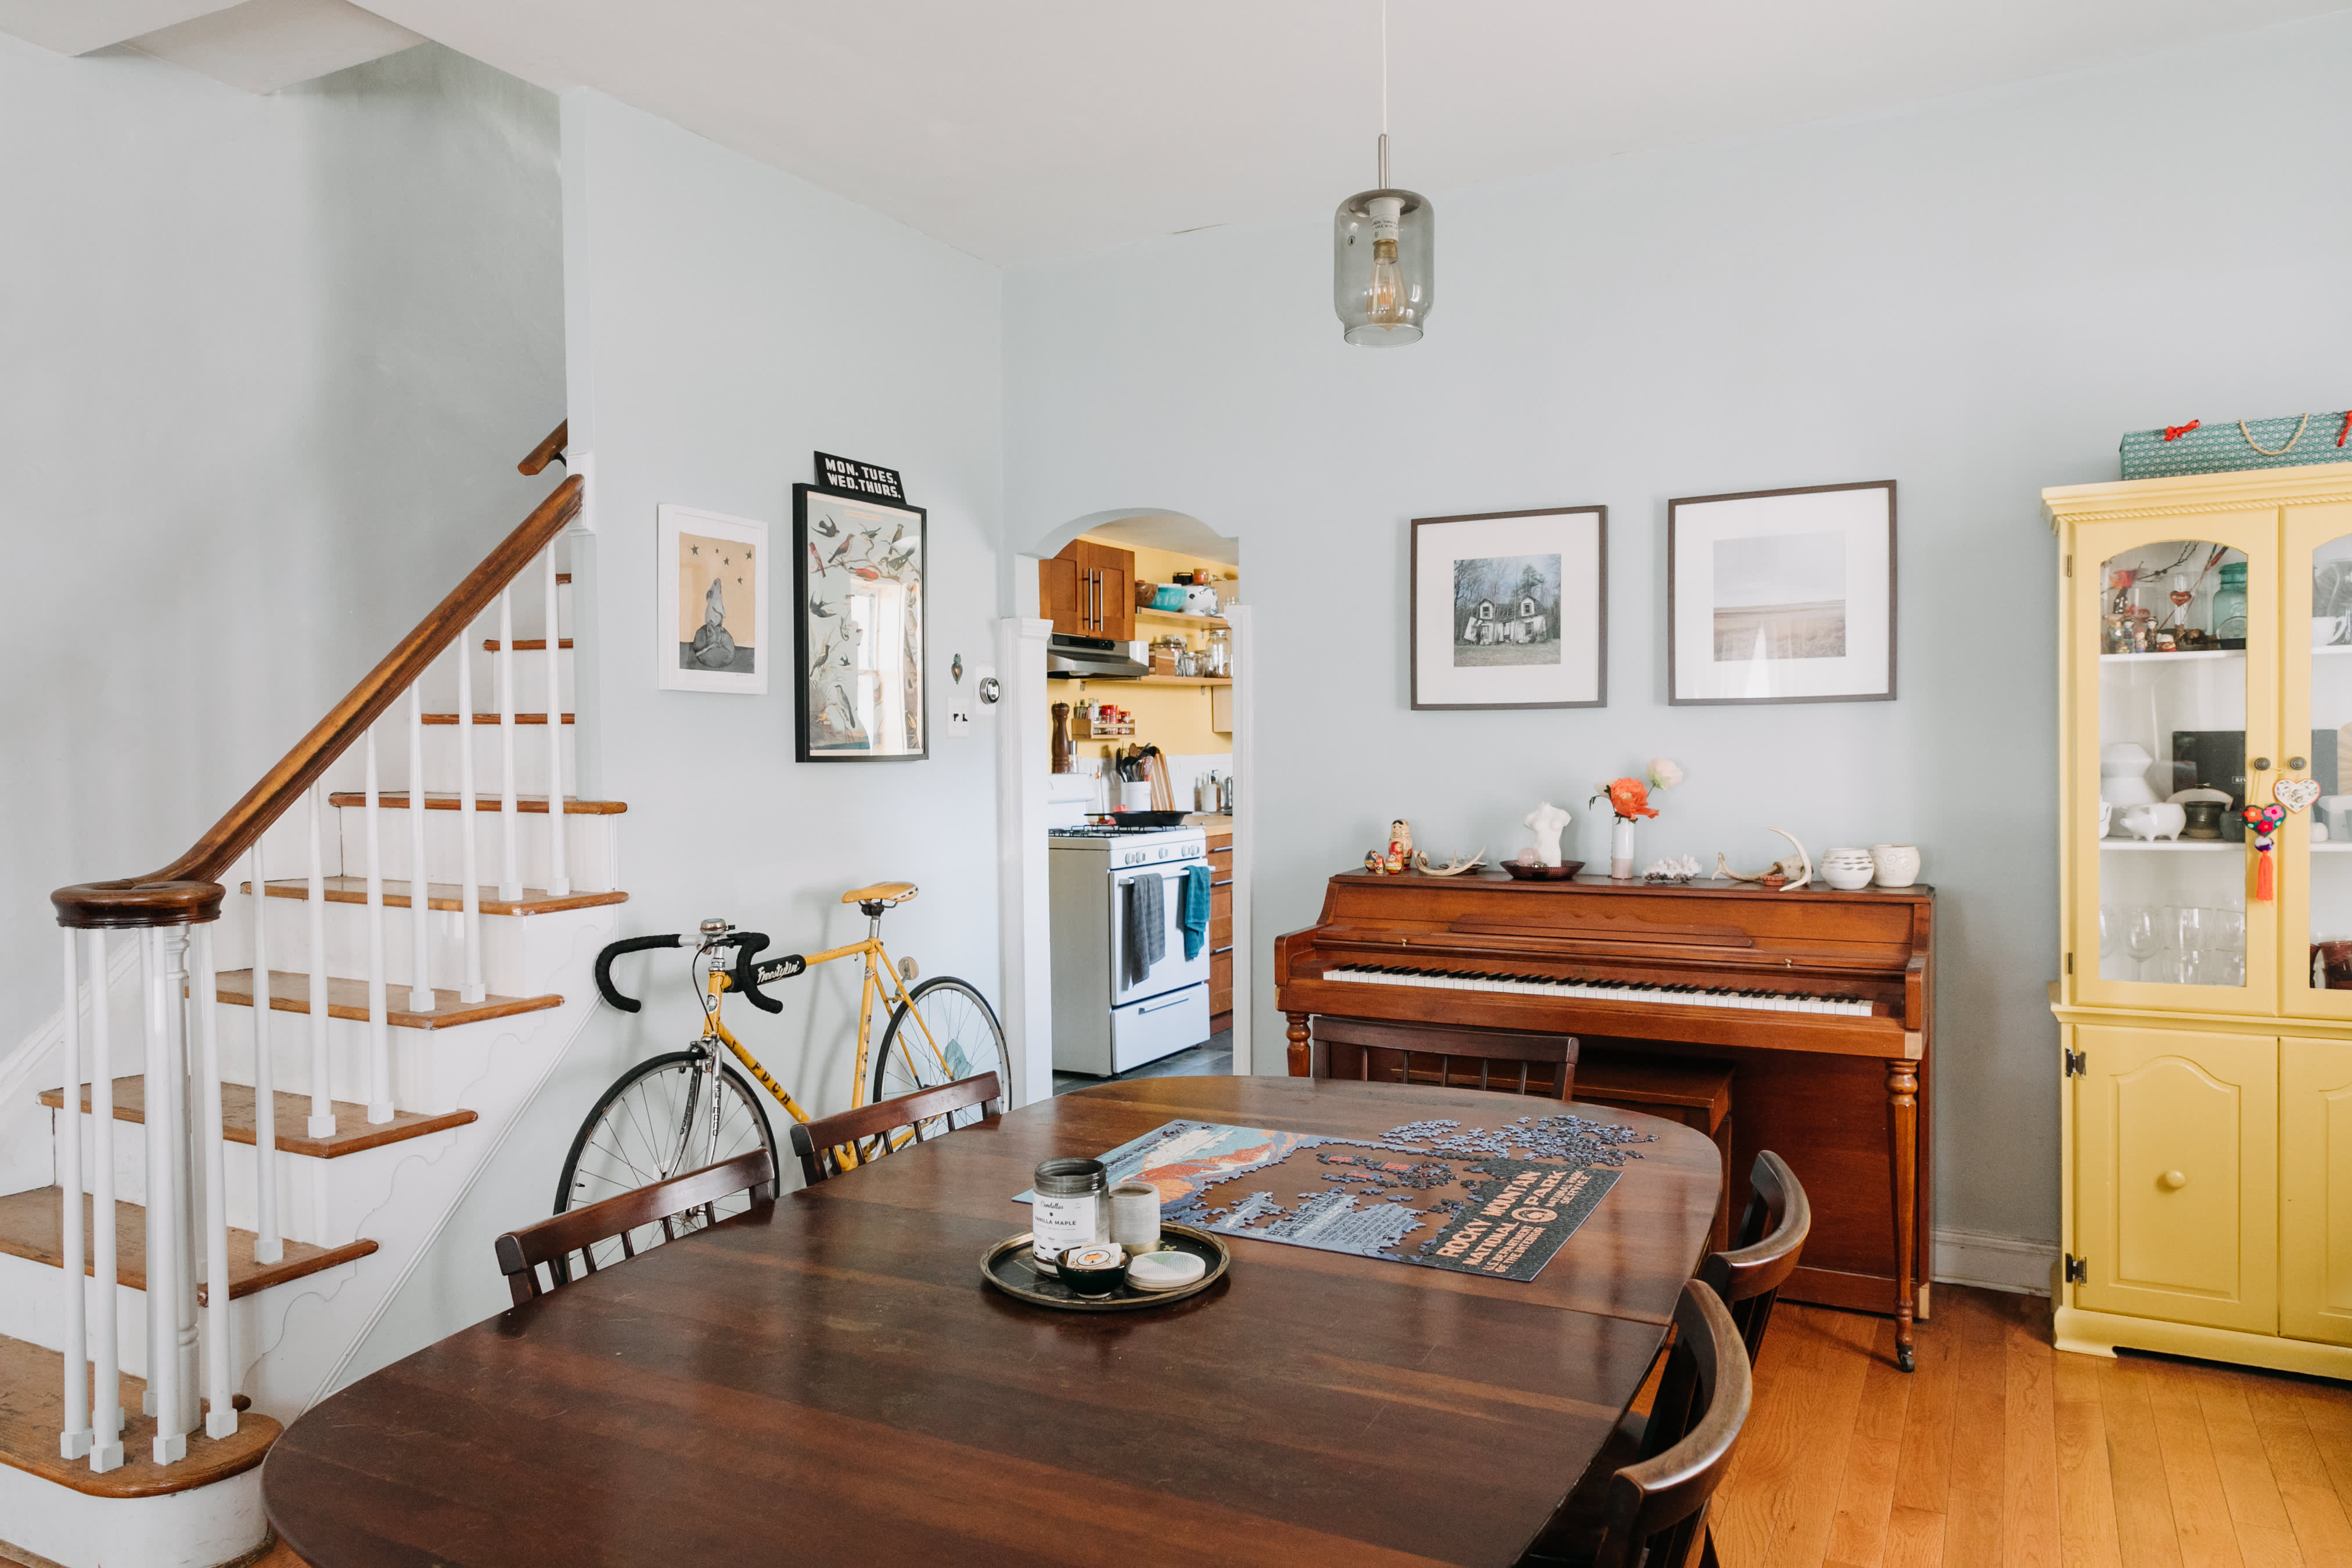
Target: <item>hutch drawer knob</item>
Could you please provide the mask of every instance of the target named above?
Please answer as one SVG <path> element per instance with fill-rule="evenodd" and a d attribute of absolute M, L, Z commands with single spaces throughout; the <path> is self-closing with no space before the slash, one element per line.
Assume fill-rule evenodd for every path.
<path fill-rule="evenodd" d="M 2252 761 L 2251 766 L 2255 772 L 2267 771 L 2271 765 L 2270 760 L 2266 757 L 2257 757 Z"/>
<path fill-rule="evenodd" d="M 2178 1170 L 2172 1170 L 2163 1173 L 2159 1180 L 2160 1184 L 2168 1190 L 2178 1190 L 2186 1185 L 2188 1179 L 2185 1173 Z"/>

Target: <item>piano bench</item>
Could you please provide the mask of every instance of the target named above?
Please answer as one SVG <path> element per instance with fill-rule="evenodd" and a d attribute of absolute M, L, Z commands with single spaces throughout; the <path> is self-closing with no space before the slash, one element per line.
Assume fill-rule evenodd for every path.
<path fill-rule="evenodd" d="M 1580 1101 L 1636 1110 L 1678 1121 L 1706 1134 L 1717 1146 L 1724 1170 L 1723 1197 L 1716 1219 L 1713 1251 L 1728 1248 L 1732 1185 L 1732 1082 L 1735 1069 L 1729 1065 L 1696 1058 L 1664 1058 L 1640 1054 L 1595 1049 L 1583 1054 L 1576 1069 L 1575 1098 Z"/>
<path fill-rule="evenodd" d="M 1529 1094 L 1563 1100 L 1576 1097 L 1580 1042 L 1569 1035 L 1369 1020 L 1318 1015 L 1312 1021 L 1311 1058 L 1317 1076 Z"/>

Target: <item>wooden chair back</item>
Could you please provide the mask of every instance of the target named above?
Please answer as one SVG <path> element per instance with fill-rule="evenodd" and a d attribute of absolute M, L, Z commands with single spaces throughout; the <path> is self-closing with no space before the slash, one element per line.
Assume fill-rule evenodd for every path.
<path fill-rule="evenodd" d="M 1759 1152 L 1750 1173 L 1751 1195 L 1731 1250 L 1709 1254 L 1697 1275 L 1727 1304 L 1752 1364 L 1759 1352 L 1780 1289 L 1798 1266 L 1810 1227 L 1810 1205 L 1804 1189 L 1782 1158 L 1769 1150 Z"/>
<path fill-rule="evenodd" d="M 985 1106 L 1000 1098 L 998 1075 L 989 1072 L 792 1126 L 791 1139 L 808 1184 L 814 1185 L 839 1173 L 844 1163 L 838 1150 L 861 1147 L 869 1140 L 876 1140 L 867 1159 L 890 1152 L 889 1134 L 911 1127 L 918 1142 L 953 1130 L 950 1113 L 971 1106 Z M 997 1120 L 993 1113 L 984 1113 L 982 1120 Z M 939 1124 L 927 1135 L 926 1123 Z"/>
<path fill-rule="evenodd" d="M 749 1190 L 753 1205 L 772 1204 L 776 1194 L 776 1172 L 772 1155 L 763 1148 L 556 1215 L 497 1237 L 494 1250 L 517 1306 L 570 1282 L 569 1254 L 579 1251 L 588 1274 L 597 1271 L 594 1244 L 618 1237 L 625 1258 L 635 1256 L 631 1232 L 658 1223 L 666 1241 L 676 1239 L 674 1218 L 700 1208 L 704 1224 L 716 1224 L 716 1201 Z M 538 1266 L 548 1264 L 551 1282 L 544 1292 L 539 1285 Z"/>
<path fill-rule="evenodd" d="M 1707 1510 L 1727 1475 L 1753 1397 L 1749 1364 L 1731 1314 L 1712 1289 L 1695 1279 L 1685 1283 L 1674 1317 L 1674 1341 L 1642 1447 L 1643 1458 L 1617 1471 L 1609 1483 L 1602 1512 L 1603 1528 L 1592 1568 L 1692 1568 L 1707 1550 Z"/>
<path fill-rule="evenodd" d="M 1536 1094 L 1561 1100 L 1572 1100 L 1580 1043 L 1575 1036 L 1370 1021 L 1319 1016 L 1314 1020 L 1312 1059 L 1320 1077 Z"/>

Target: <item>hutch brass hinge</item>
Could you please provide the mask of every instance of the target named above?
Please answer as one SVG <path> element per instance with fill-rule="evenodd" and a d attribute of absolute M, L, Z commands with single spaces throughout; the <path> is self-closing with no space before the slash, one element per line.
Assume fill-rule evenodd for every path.
<path fill-rule="evenodd" d="M 2076 1258 L 2071 1253 L 2063 1256 L 2063 1281 L 2070 1283 L 2087 1283 L 2087 1258 Z"/>
<path fill-rule="evenodd" d="M 2074 973 L 2073 968 L 2073 954 L 2069 952 L 2064 954 L 2064 973 L 2070 975 Z"/>
<path fill-rule="evenodd" d="M 2087 1072 L 2085 1053 L 2062 1047 L 2064 1060 L 2064 1077 L 2084 1076 Z"/>
<path fill-rule="evenodd" d="M 2072 576 L 2072 558 L 2070 553 L 2063 557 L 2063 575 L 2068 577 Z"/>

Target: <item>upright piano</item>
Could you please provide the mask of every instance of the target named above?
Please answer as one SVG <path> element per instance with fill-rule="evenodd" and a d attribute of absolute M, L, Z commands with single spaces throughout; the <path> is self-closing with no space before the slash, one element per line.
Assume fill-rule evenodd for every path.
<path fill-rule="evenodd" d="M 1744 1202 L 1747 1173 L 1759 1149 L 1779 1152 L 1806 1187 L 1813 1216 L 1802 1266 L 1782 1292 L 1789 1299 L 1895 1315 L 1900 1366 L 1911 1370 L 1914 1315 L 1926 1308 L 1917 1247 L 1929 1210 L 1929 1168 L 1921 1156 L 1929 1123 L 1933 978 L 1931 888 L 1780 890 L 1738 883 L 1644 884 L 1587 877 L 1559 882 L 1355 873 L 1332 877 L 1318 923 L 1276 942 L 1276 1003 L 1288 1017 L 1289 1072 L 1312 1074 L 1318 1017 L 1575 1035 L 1584 1049 L 1713 1060 L 1735 1067 L 1734 1203 Z"/>

